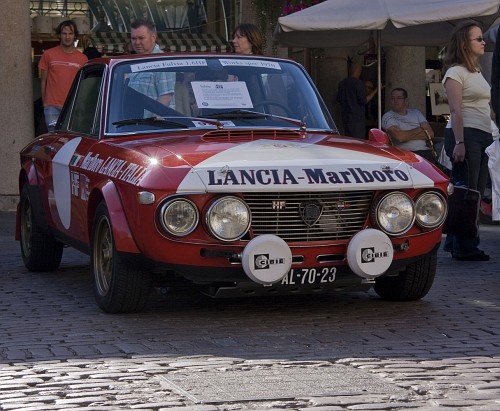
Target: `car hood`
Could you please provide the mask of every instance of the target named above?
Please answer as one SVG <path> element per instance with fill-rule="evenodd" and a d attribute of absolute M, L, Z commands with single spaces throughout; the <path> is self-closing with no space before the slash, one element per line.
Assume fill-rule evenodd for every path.
<path fill-rule="evenodd" d="M 166 157 L 182 159 L 186 173 L 177 186 L 177 192 L 237 192 L 264 191 L 269 192 L 282 191 L 370 190 L 434 187 L 434 182 L 423 170 L 434 171 L 430 165 L 415 167 L 419 162 L 412 154 L 392 148 L 377 147 L 364 141 L 353 141 L 341 138 L 323 138 L 315 141 L 262 139 L 236 144 L 213 144 L 205 143 L 191 144 L 170 142 L 161 147 L 169 153 Z M 152 151 L 143 146 L 144 152 Z M 158 145 L 154 149 L 158 156 Z"/>

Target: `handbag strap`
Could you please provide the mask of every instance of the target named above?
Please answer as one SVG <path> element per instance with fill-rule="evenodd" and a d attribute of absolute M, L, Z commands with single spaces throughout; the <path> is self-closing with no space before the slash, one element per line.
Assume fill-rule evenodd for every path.
<path fill-rule="evenodd" d="M 426 141 L 427 145 L 430 149 L 435 160 L 438 160 L 438 156 L 433 140 L 428 131 L 424 128 L 422 128 L 426 136 Z"/>

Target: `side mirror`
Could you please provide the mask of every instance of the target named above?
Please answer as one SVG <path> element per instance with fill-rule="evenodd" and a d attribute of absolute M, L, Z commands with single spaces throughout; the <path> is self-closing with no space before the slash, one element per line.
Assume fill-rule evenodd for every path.
<path fill-rule="evenodd" d="M 371 128 L 368 135 L 368 140 L 371 141 L 387 145 L 391 144 L 389 136 L 383 131 L 381 129 L 375 128 Z"/>

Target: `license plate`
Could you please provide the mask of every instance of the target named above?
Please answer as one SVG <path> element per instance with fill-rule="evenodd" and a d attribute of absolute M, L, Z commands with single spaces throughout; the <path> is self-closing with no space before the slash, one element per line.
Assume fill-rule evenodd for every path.
<path fill-rule="evenodd" d="M 318 284 L 333 283 L 335 280 L 337 272 L 337 267 L 324 267 L 322 268 L 295 268 L 291 269 L 288 273 L 282 280 L 281 285 L 303 285 Z"/>

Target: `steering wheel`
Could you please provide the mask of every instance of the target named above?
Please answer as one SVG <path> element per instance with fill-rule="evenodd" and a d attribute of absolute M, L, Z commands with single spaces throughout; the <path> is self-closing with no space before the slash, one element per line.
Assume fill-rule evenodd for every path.
<path fill-rule="evenodd" d="M 254 108 L 267 106 L 274 106 L 279 108 L 284 111 L 287 117 L 292 117 L 290 110 L 290 108 L 286 106 L 282 103 L 276 100 L 266 99 L 265 100 L 261 100 L 255 104 L 254 103 Z M 272 113 L 267 113 L 270 114 Z"/>

